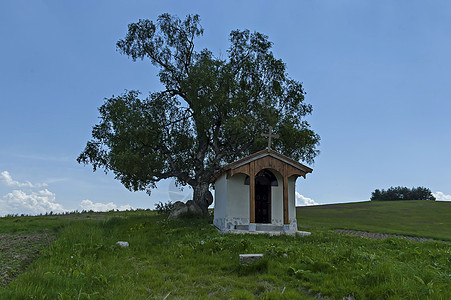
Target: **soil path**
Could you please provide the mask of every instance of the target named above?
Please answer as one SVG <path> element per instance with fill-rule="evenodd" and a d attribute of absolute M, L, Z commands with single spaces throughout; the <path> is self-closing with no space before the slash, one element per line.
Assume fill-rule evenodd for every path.
<path fill-rule="evenodd" d="M 334 231 L 343 234 L 356 235 L 373 239 L 384 239 L 392 237 L 397 238 L 406 239 L 412 241 L 418 242 L 435 241 L 444 242 L 442 241 L 429 238 L 415 237 L 399 235 L 388 234 L 359 231 L 351 230 L 338 229 Z"/>
<path fill-rule="evenodd" d="M 18 275 L 23 272 L 26 268 L 39 254 L 40 250 L 48 246 L 56 237 L 55 233 L 47 232 L 42 233 L 26 234 L 0 234 L 0 287 L 7 285 L 10 282 Z"/>

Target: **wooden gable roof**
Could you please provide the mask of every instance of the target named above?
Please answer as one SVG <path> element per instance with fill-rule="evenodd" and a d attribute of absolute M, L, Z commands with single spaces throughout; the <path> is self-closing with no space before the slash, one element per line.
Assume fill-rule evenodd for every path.
<path fill-rule="evenodd" d="M 301 176 L 305 177 L 307 173 L 314 171 L 310 168 L 271 149 L 265 149 L 227 165 L 222 168 L 211 177 L 210 182 L 214 182 L 223 174 L 227 172 L 227 176 L 232 176 L 238 173 L 243 173 L 249 176 L 252 174 L 256 174 L 263 169 L 273 169 L 279 172 L 283 176 L 289 177 L 294 175 L 297 176 Z"/>

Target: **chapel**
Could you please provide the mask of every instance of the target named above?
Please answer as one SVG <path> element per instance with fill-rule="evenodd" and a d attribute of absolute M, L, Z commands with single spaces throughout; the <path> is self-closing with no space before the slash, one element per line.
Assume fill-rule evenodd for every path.
<path fill-rule="evenodd" d="M 251 232 L 266 231 L 270 232 L 293 233 L 298 232 L 296 217 L 295 192 L 295 185 L 298 177 L 305 178 L 307 173 L 312 173 L 312 169 L 271 149 L 271 143 L 269 139 L 268 148 L 229 164 L 220 169 L 211 179 L 215 190 L 214 219 L 213 224 L 222 232 L 247 231 Z M 271 127 L 269 137 L 271 137 Z"/>

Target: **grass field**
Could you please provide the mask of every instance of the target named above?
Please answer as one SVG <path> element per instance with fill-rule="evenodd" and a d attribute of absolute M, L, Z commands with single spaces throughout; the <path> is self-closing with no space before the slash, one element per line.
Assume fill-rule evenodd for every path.
<path fill-rule="evenodd" d="M 211 220 L 190 219 L 169 221 L 166 216 L 147 211 L 73 215 L 57 217 L 0 218 L 0 235 L 31 235 L 36 228 L 38 234 L 53 232 L 58 235 L 48 246 L 44 243 L 36 260 L 12 282 L 0 289 L 0 299 L 205 299 L 209 298 L 228 299 L 310 299 L 320 296 L 336 299 L 351 296 L 355 299 L 451 299 L 451 243 L 435 242 L 420 243 L 397 239 L 375 240 L 336 233 L 329 229 L 342 228 L 398 233 L 396 228 L 399 224 L 372 217 L 383 213 L 385 204 L 388 217 L 390 211 L 410 209 L 412 220 L 406 216 L 401 217 L 406 221 L 401 230 L 403 234 L 416 235 L 424 232 L 431 237 L 451 240 L 446 229 L 431 233 L 423 230 L 424 223 L 413 221 L 424 212 L 420 219 L 440 228 L 442 222 L 434 215 L 434 204 L 438 215 L 450 215 L 451 206 L 436 202 L 426 207 L 413 203 L 363 203 L 343 205 L 345 209 L 329 209 L 325 206 L 298 209 L 300 229 L 310 229 L 313 234 L 308 237 L 253 235 L 221 235 L 211 225 Z M 242 267 L 237 260 L 240 253 L 263 253 L 265 257 L 260 263 Z M 114 245 L 118 241 L 129 241 L 130 247 L 124 248 Z"/>
<path fill-rule="evenodd" d="M 365 202 L 325 205 L 305 207 L 298 207 L 297 214 L 299 227 L 306 230 L 347 229 L 424 237 L 451 241 L 451 202 L 429 201 L 371 201 Z"/>

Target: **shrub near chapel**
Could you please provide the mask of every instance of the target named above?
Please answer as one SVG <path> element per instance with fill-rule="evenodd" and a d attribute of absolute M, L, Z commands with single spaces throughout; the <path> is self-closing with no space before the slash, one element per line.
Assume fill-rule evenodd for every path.
<path fill-rule="evenodd" d="M 419 187 L 410 189 L 406 187 L 402 187 L 398 186 L 399 187 L 391 187 L 386 190 L 382 189 L 382 190 L 377 189 L 373 192 L 370 200 L 373 201 L 383 201 L 404 200 L 436 200 L 429 188 Z"/>

